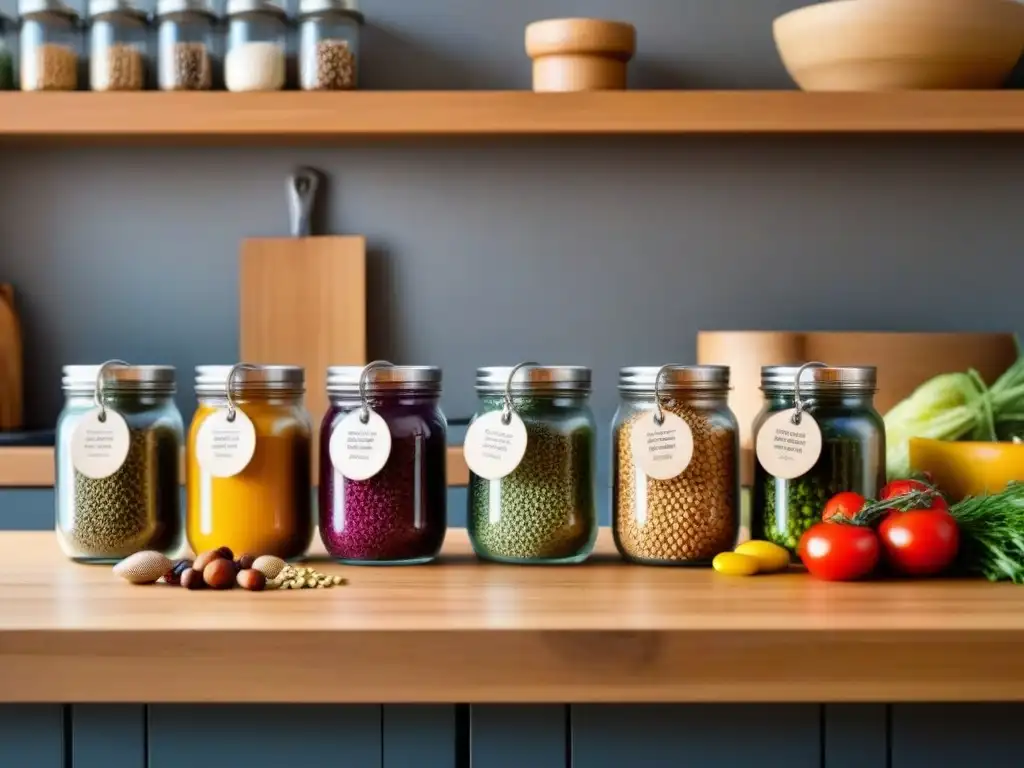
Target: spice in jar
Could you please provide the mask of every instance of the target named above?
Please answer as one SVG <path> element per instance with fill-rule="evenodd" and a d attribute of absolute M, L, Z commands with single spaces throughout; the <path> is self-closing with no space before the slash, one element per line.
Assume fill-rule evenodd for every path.
<path fill-rule="evenodd" d="M 24 53 L 23 57 L 21 77 L 21 90 L 26 91 L 72 91 L 77 88 L 78 78 L 78 58 L 74 49 L 69 46 L 57 43 L 43 43 Z"/>
<path fill-rule="evenodd" d="M 275 42 L 254 41 L 236 45 L 228 51 L 225 61 L 225 81 L 227 89 L 234 92 L 255 91 L 273 91 L 282 89 L 285 83 L 286 69 L 286 59 L 283 47 Z"/>
<path fill-rule="evenodd" d="M 8 40 L 8 32 L 16 29 L 15 23 L 0 11 L 0 90 L 8 90 L 14 88 L 14 66 L 13 55 Z"/>
<path fill-rule="evenodd" d="M 171 64 L 169 76 L 165 80 L 164 90 L 183 91 L 210 90 L 212 83 L 212 67 L 208 47 L 203 43 L 197 42 L 174 43 L 171 50 Z"/>
<path fill-rule="evenodd" d="M 134 45 L 122 43 L 115 43 L 101 48 L 94 52 L 90 62 L 90 81 L 92 89 L 96 91 L 135 91 L 143 89 L 145 82 L 145 68 L 143 53 Z"/>
<path fill-rule="evenodd" d="M 733 549 L 739 536 L 738 475 L 738 427 L 727 403 L 729 368 L 716 366 L 627 367 L 620 372 L 621 403 L 613 425 L 614 462 L 613 471 L 613 532 L 618 549 L 624 557 L 635 562 L 658 564 L 707 564 L 718 554 Z M 656 460 L 676 461 L 675 452 L 693 450 L 688 462 L 679 474 L 660 480 L 647 474 L 634 452 L 634 433 L 653 424 L 656 413 L 678 416 L 689 436 L 676 434 L 671 428 L 658 430 Z M 646 441 L 651 439 L 645 430 L 639 435 Z M 655 397 L 660 400 L 660 412 L 655 405 Z"/>
<path fill-rule="evenodd" d="M 316 75 L 313 83 L 307 90 L 344 90 L 354 88 L 356 83 L 356 58 L 351 50 L 347 40 L 329 39 L 317 41 L 316 48 Z"/>
<path fill-rule="evenodd" d="M 527 437 L 526 450 L 517 466 L 509 474 L 493 480 L 471 472 L 469 495 L 469 534 L 476 554 L 486 559 L 516 563 L 571 563 L 584 561 L 593 549 L 597 529 L 594 493 L 595 427 L 587 401 L 590 390 L 590 369 L 573 366 L 533 366 L 514 369 L 497 367 L 478 369 L 477 389 L 482 401 L 477 417 L 504 410 L 506 403 L 503 394 L 508 383 L 512 411 L 524 424 Z"/>

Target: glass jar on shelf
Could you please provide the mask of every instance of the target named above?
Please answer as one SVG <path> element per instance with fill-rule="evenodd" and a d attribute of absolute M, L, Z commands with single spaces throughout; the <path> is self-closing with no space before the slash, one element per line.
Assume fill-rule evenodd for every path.
<path fill-rule="evenodd" d="M 447 527 L 446 496 L 447 421 L 439 406 L 442 374 L 438 367 L 373 364 L 365 367 L 333 367 L 328 370 L 327 388 L 331 404 L 322 424 L 319 491 L 320 533 L 328 554 L 346 564 L 413 564 L 433 561 L 442 547 Z M 390 446 L 385 457 L 375 460 L 365 432 L 372 419 L 389 434 Z"/>
<path fill-rule="evenodd" d="M 195 387 L 198 403 L 188 435 L 186 532 L 189 543 L 196 553 L 228 545 L 235 553 L 272 554 L 285 559 L 296 559 L 306 552 L 314 530 L 310 482 L 311 466 L 311 425 L 304 403 L 304 371 L 301 367 L 239 364 L 234 366 L 198 366 Z"/>
<path fill-rule="evenodd" d="M 224 71 L 225 83 L 228 90 L 236 92 L 259 91 L 275 91 L 283 89 L 286 83 L 288 40 L 288 15 L 281 6 L 270 0 L 228 0 L 227 7 L 228 27 Z"/>
<path fill-rule="evenodd" d="M 210 91 L 214 87 L 215 67 L 219 54 L 217 17 L 211 0 L 158 0 L 155 15 L 157 31 L 157 87 L 163 91 Z"/>
<path fill-rule="evenodd" d="M 101 365 L 74 365 L 63 368 L 65 404 L 57 423 L 55 488 L 57 537 L 64 552 L 77 561 L 114 562 L 142 550 L 157 550 L 169 556 L 176 554 L 182 542 L 179 465 L 183 436 L 182 418 L 174 402 L 175 370 L 172 366 L 132 366 L 115 361 Z"/>
<path fill-rule="evenodd" d="M 143 90 L 146 86 L 146 81 L 149 28 L 147 12 L 131 0 L 89 0 L 89 54 L 90 88 L 94 91 L 132 91 Z"/>
<path fill-rule="evenodd" d="M 801 366 L 763 366 L 760 380 L 766 403 L 754 422 L 753 433 L 756 455 L 752 518 L 753 538 L 766 539 L 789 549 L 795 556 L 802 533 L 821 520 L 824 505 L 832 495 L 849 490 L 870 498 L 875 497 L 885 481 L 885 431 L 883 422 L 873 403 L 877 377 L 875 367 L 832 367 L 818 363 Z"/>
<path fill-rule="evenodd" d="M 619 377 L 620 404 L 612 423 L 613 443 L 612 525 L 615 544 L 624 559 L 643 564 L 672 565 L 708 565 L 717 554 L 734 549 L 740 534 L 738 423 L 728 405 L 729 367 L 672 365 L 659 367 L 633 367 L 621 369 Z"/>
<path fill-rule="evenodd" d="M 15 85 L 15 46 L 17 34 L 17 23 L 0 10 L 0 91 L 13 89 Z"/>
<path fill-rule="evenodd" d="M 298 11 L 299 39 L 299 69 L 300 85 L 303 90 L 350 90 L 358 87 L 358 72 L 360 27 L 364 22 L 364 17 L 358 9 L 356 0 L 300 0 Z"/>
<path fill-rule="evenodd" d="M 530 564 L 579 563 L 593 551 L 597 533 L 595 497 L 595 422 L 588 402 L 591 389 L 591 370 L 585 367 L 524 364 L 516 367 L 485 367 L 477 370 L 476 389 L 481 402 L 466 437 L 465 450 L 471 473 L 468 500 L 468 534 L 477 556 L 497 562 Z"/>
<path fill-rule="evenodd" d="M 79 53 L 81 46 L 81 27 L 79 13 L 59 0 L 21 0 L 19 4 L 20 30 L 20 52 L 19 75 L 21 91 L 75 91 L 78 86 Z"/>

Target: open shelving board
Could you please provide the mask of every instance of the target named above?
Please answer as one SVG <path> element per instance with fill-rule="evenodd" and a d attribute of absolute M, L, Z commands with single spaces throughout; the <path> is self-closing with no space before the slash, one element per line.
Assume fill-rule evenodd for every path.
<path fill-rule="evenodd" d="M 196 144 L 290 144 L 304 142 L 429 137 L 574 136 L 721 134 L 908 133 L 1024 133 L 1024 91 L 997 91 L 931 91 L 871 93 L 805 93 L 797 91 L 643 91 L 539 94 L 523 91 L 361 91 L 342 93 L 158 93 L 0 93 L 0 143 L 117 144 L 146 142 Z"/>

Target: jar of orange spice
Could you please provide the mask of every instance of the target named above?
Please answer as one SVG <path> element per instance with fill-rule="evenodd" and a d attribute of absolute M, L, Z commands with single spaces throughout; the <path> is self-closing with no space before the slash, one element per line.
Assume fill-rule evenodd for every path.
<path fill-rule="evenodd" d="M 288 560 L 305 554 L 314 533 L 310 482 L 311 424 L 303 403 L 305 373 L 301 367 L 239 364 L 234 366 L 201 366 L 196 369 L 196 392 L 199 403 L 189 431 L 186 532 L 189 543 L 196 553 L 226 545 L 236 553 L 271 554 Z"/>

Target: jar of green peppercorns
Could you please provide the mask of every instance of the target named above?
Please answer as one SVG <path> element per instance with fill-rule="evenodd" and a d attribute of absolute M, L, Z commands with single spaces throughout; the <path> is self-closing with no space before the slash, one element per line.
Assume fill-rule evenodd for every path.
<path fill-rule="evenodd" d="M 872 403 L 876 385 L 875 367 L 830 367 L 819 363 L 802 366 L 763 366 L 760 380 L 766 403 L 752 426 L 757 455 L 753 494 L 752 535 L 779 544 L 795 554 L 802 534 L 821 519 L 824 505 L 832 495 L 850 490 L 869 498 L 874 497 L 885 480 L 885 433 L 882 419 Z"/>
<path fill-rule="evenodd" d="M 15 21 L 0 11 L 0 91 L 13 89 L 15 84 L 14 71 L 15 56 L 14 51 L 14 44 L 16 40 L 17 25 Z"/>
<path fill-rule="evenodd" d="M 529 364 L 515 367 L 486 367 L 477 370 L 476 389 L 481 403 L 466 439 L 467 462 L 471 469 L 468 503 L 468 533 L 477 556 L 492 561 L 527 564 L 578 563 L 586 559 L 594 547 L 597 531 L 595 496 L 595 422 L 588 403 L 591 386 L 591 370 L 580 366 L 542 366 Z M 473 470 L 489 463 L 497 469 L 486 477 Z M 480 449 L 475 462 L 470 447 L 475 441 Z"/>
<path fill-rule="evenodd" d="M 182 544 L 179 467 L 183 436 L 183 421 L 174 401 L 176 371 L 172 366 L 130 365 L 115 361 L 101 365 L 76 365 L 64 367 L 63 386 L 66 404 L 58 419 L 56 435 L 56 533 L 66 555 L 78 561 L 114 562 L 142 550 L 156 550 L 172 556 Z"/>

